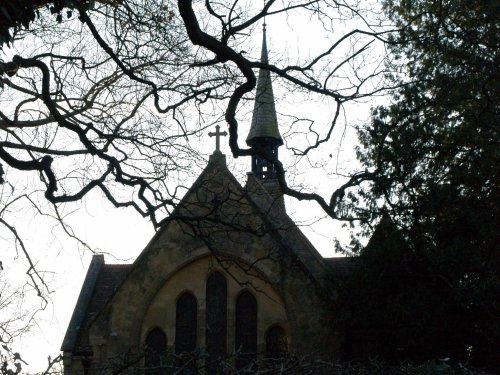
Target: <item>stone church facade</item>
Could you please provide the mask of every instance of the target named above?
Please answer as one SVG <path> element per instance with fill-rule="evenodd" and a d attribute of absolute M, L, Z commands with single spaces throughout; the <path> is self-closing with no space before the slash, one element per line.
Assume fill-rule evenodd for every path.
<path fill-rule="evenodd" d="M 216 148 L 205 168 L 164 226 L 159 230 L 133 264 L 106 264 L 103 256 L 94 254 L 62 346 L 65 375 L 89 375 L 121 370 L 167 374 L 165 369 L 186 366 L 186 373 L 195 373 L 195 368 L 203 368 L 200 373 L 216 374 L 222 371 L 222 367 L 253 370 L 258 362 L 282 357 L 290 353 L 310 355 L 327 360 L 339 359 L 340 351 L 340 335 L 333 322 L 331 303 L 335 294 L 330 284 L 331 275 L 340 264 L 340 259 L 324 259 L 287 215 L 272 161 L 257 155 L 252 157 L 252 168 L 245 186 L 241 186 L 228 169 L 225 156 Z M 260 70 L 252 124 L 246 144 L 278 159 L 278 147 L 283 144 L 278 128 L 269 71 Z M 267 62 L 267 47 L 264 33 L 262 61 Z M 191 353 L 196 353 L 187 366 L 181 359 Z"/>

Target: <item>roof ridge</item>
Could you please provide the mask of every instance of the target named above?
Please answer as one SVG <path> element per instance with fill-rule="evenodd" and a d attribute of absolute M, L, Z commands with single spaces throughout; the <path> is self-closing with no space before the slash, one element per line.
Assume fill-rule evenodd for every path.
<path fill-rule="evenodd" d="M 61 351 L 69 351 L 73 350 L 79 334 L 81 325 L 84 320 L 95 286 L 97 280 L 104 263 L 104 255 L 100 254 L 94 254 L 91 261 L 89 268 L 86 275 L 74 310 L 67 328 L 66 333 L 61 346 Z"/>
<path fill-rule="evenodd" d="M 134 263 L 117 263 L 115 264 L 104 264 L 103 267 L 106 268 L 125 268 L 129 267 Z"/>
<path fill-rule="evenodd" d="M 276 204 L 277 200 L 272 196 L 257 178 L 250 174 L 246 189 L 249 194 L 249 198 L 255 205 L 265 221 L 278 232 L 282 243 L 287 247 L 291 249 L 309 272 L 314 279 L 318 281 L 320 285 L 324 286 L 324 279 L 326 267 L 323 257 L 316 248 L 300 229 L 286 211 L 280 204 Z M 275 224 L 279 221 L 279 225 Z"/>

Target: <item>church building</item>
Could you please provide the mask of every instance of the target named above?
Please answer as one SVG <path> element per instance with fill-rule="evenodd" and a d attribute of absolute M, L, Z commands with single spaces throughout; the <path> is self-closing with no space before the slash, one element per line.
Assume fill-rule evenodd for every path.
<path fill-rule="evenodd" d="M 102 254 L 93 256 L 62 345 L 65 375 L 84 375 L 110 372 L 164 374 L 175 373 L 174 369 L 185 368 L 180 373 L 228 374 L 231 368 L 250 373 L 292 353 L 333 361 L 339 357 L 341 337 L 333 321 L 332 302 L 336 295 L 331 285 L 331 276 L 342 263 L 339 259 L 324 259 L 287 214 L 273 163 L 259 154 L 253 155 L 246 185 L 242 187 L 228 169 L 225 156 L 219 151 L 219 137 L 224 134 L 217 128 L 215 135 L 217 146 L 206 167 L 183 198 L 169 220 L 157 232 L 133 264 L 107 264 Z M 260 69 L 251 128 L 246 141 L 250 147 L 278 158 L 278 149 L 283 143 L 278 127 L 270 71 Z M 266 63 L 268 56 L 264 30 L 261 60 Z"/>

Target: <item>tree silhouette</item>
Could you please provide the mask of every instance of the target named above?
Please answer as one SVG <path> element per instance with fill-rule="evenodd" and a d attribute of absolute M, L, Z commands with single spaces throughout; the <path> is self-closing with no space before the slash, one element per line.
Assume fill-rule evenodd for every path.
<path fill-rule="evenodd" d="M 496 323 L 500 307 L 495 296 L 500 289 L 498 247 L 498 211 L 499 117 L 499 28 L 496 15 L 499 6 L 488 1 L 466 2 L 441 2 L 423 1 L 416 3 L 389 1 L 388 6 L 389 17 L 402 29 L 391 38 L 392 53 L 399 58 L 405 74 L 393 78 L 404 84 L 395 92 L 392 105 L 374 109 L 373 123 L 359 132 L 363 146 L 358 155 L 366 168 L 375 171 L 373 181 L 352 199 L 350 207 L 373 224 L 383 215 L 390 216 L 409 249 L 405 254 L 391 252 L 387 241 L 379 241 L 379 257 L 386 256 L 385 267 L 395 262 L 397 271 L 407 269 L 401 277 L 384 281 L 379 271 L 381 267 L 372 261 L 373 278 L 365 277 L 362 300 L 367 301 L 370 287 L 392 290 L 384 296 L 395 301 L 374 309 L 385 316 L 399 305 L 399 315 L 392 323 L 401 325 L 400 338 L 406 337 L 406 344 L 421 348 L 406 354 L 426 356 L 436 353 L 497 371 L 500 365 L 493 348 L 500 346 L 500 332 Z M 420 310 L 418 322 L 412 322 L 413 313 Z M 362 253 L 361 257 L 367 262 L 372 258 Z"/>
<path fill-rule="evenodd" d="M 40 201 L 46 199 L 45 213 L 60 221 L 67 232 L 72 233 L 62 220 L 61 207 L 82 200 L 92 191 L 98 191 L 116 207 L 132 207 L 144 217 L 149 217 L 156 229 L 162 225 L 179 201 L 179 191 L 194 165 L 204 160 L 193 143 L 210 125 L 225 121 L 229 131 L 228 143 L 234 157 L 244 157 L 259 152 L 274 163 L 283 192 L 296 198 L 317 201 L 331 217 L 342 220 L 353 220 L 338 209 L 346 190 L 369 177 L 365 172 L 355 173 L 327 199 L 316 193 L 295 189 L 288 184 L 282 163 L 261 150 L 243 148 L 238 139 L 240 129 L 238 112 L 255 86 L 257 68 L 267 69 L 292 92 L 309 93 L 332 100 L 332 119 L 324 129 L 307 128 L 316 138 L 301 149 L 291 149 L 298 159 L 319 148 L 326 147 L 345 104 L 386 90 L 382 80 L 385 69 L 381 64 L 373 70 L 362 71 L 372 44 L 381 41 L 388 32 L 383 25 L 371 22 L 369 11 L 335 2 L 268 2 L 258 9 L 231 2 L 208 2 L 194 9 L 191 0 L 178 2 L 129 0 L 125 1 L 54 1 L 22 2 L 17 9 L 10 0 L 1 4 L 2 17 L 10 19 L 2 28 L 5 53 L 0 68 L 2 76 L 0 122 L 0 165 L 6 205 L 21 200 L 41 211 Z M 326 50 L 293 64 L 284 59 L 273 64 L 254 59 L 242 51 L 249 35 L 266 18 L 281 17 L 299 10 L 322 24 L 332 41 Z M 334 36 L 332 21 L 358 16 L 362 26 Z"/>

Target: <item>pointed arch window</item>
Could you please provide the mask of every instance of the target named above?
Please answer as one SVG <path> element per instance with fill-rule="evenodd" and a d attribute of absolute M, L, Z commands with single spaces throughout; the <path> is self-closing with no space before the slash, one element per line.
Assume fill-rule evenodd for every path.
<path fill-rule="evenodd" d="M 214 272 L 208 279 L 206 285 L 206 347 L 209 357 L 207 358 L 206 369 L 207 374 L 214 374 L 218 373 L 217 358 L 224 358 L 227 352 L 226 348 L 227 326 L 227 282 L 224 276 L 218 272 Z"/>
<path fill-rule="evenodd" d="M 288 339 L 286 335 L 285 331 L 281 326 L 275 325 L 268 330 L 266 334 L 266 358 L 273 360 L 278 360 L 283 358 L 287 355 L 288 351 Z"/>
<path fill-rule="evenodd" d="M 164 332 L 159 328 L 153 328 L 146 337 L 144 348 L 145 360 L 145 367 L 147 375 L 159 375 L 161 371 L 162 357 L 166 355 L 167 342 L 167 338 Z"/>
<path fill-rule="evenodd" d="M 238 297 L 236 301 L 235 334 L 235 349 L 238 354 L 236 361 L 236 367 L 239 369 L 248 369 L 250 372 L 256 359 L 257 347 L 257 302 L 255 297 L 249 291 L 243 291 Z"/>
<path fill-rule="evenodd" d="M 175 340 L 175 354 L 181 354 L 193 352 L 196 348 L 197 328 L 197 301 L 195 297 L 192 293 L 184 292 L 178 299 L 176 306 L 176 317 Z"/>

